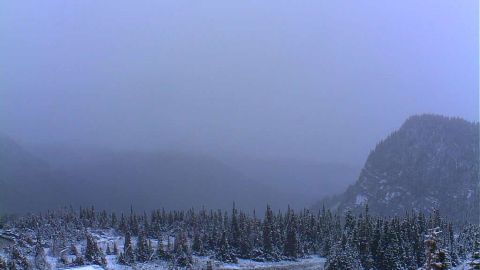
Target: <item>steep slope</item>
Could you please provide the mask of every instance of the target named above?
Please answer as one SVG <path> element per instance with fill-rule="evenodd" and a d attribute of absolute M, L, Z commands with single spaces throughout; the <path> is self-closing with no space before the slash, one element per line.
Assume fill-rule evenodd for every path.
<path fill-rule="evenodd" d="M 456 118 L 451 118 L 435 115 L 421 115 L 411 117 L 396 131 L 376 146 L 375 150 L 371 152 L 364 166 L 356 183 L 348 188 L 345 193 L 320 203 L 342 211 L 348 208 L 359 211 L 367 202 L 371 211 L 379 214 L 390 215 L 401 215 L 408 210 L 429 211 L 436 208 L 451 218 L 459 220 L 478 220 L 479 206 L 478 194 L 479 174 L 479 123 L 472 123 Z"/>

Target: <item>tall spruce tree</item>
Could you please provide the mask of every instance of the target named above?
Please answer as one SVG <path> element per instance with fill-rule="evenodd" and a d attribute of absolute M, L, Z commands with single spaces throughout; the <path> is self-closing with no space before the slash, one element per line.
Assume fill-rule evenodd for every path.
<path fill-rule="evenodd" d="M 131 236 L 129 230 L 127 230 L 125 235 L 124 242 L 124 250 L 122 254 L 121 252 L 117 261 L 121 264 L 128 265 L 132 265 L 135 261 L 135 256 L 131 240 Z"/>
<path fill-rule="evenodd" d="M 201 256 L 205 254 L 201 236 L 197 229 L 195 230 L 193 238 L 192 249 L 192 250 L 195 255 L 199 255 Z"/>
<path fill-rule="evenodd" d="M 296 233 L 297 228 L 297 224 L 295 216 L 289 212 L 287 215 L 288 222 L 286 230 L 287 230 L 285 239 L 284 250 L 284 254 L 287 258 L 292 259 L 296 259 L 298 256 L 297 251 L 298 253 L 297 231 Z"/>
<path fill-rule="evenodd" d="M 193 264 L 193 259 L 190 251 L 188 247 L 188 244 L 187 239 L 185 233 L 182 231 L 176 234 L 174 245 L 174 249 L 173 249 L 175 265 L 181 267 L 189 267 Z"/>
<path fill-rule="evenodd" d="M 85 253 L 85 257 L 86 261 L 99 265 L 104 266 L 107 264 L 105 256 L 98 246 L 97 243 L 94 238 L 91 234 L 87 234 L 86 239 L 87 237 L 87 241 Z"/>
<path fill-rule="evenodd" d="M 221 238 L 220 243 L 219 241 L 217 252 L 216 250 L 215 258 L 220 261 L 230 263 L 236 263 L 237 259 L 232 249 L 229 245 L 227 236 L 225 231 L 224 231 Z"/>
<path fill-rule="evenodd" d="M 240 244 L 240 228 L 237 215 L 237 210 L 235 207 L 235 203 L 233 203 L 232 214 L 231 216 L 230 241 L 232 248 L 236 251 L 238 251 Z"/>
<path fill-rule="evenodd" d="M 35 246 L 35 258 L 34 256 L 35 267 L 40 270 L 46 270 L 51 268 L 51 267 L 47 261 L 46 258 L 45 251 L 42 244 L 41 237 L 39 236 L 37 236 L 37 242 Z"/>
<path fill-rule="evenodd" d="M 474 247 L 470 261 L 468 262 L 469 268 L 467 269 L 472 270 L 476 270 L 480 269 L 480 241 L 477 236 L 474 243 Z"/>
<path fill-rule="evenodd" d="M 146 262 L 150 260 L 152 255 L 153 255 L 153 251 L 151 250 L 151 246 L 149 246 L 148 241 L 147 239 L 144 231 L 141 231 L 137 240 L 136 253 L 136 257 L 137 261 L 142 262 Z"/>
<path fill-rule="evenodd" d="M 426 252 L 426 261 L 424 267 L 427 270 L 445 270 L 449 268 L 450 264 L 447 259 L 447 255 L 445 250 L 441 249 L 439 246 L 439 236 L 442 232 L 438 226 L 434 228 L 429 230 L 429 232 L 426 236 L 425 244 Z M 436 217 L 433 224 L 439 223 L 438 218 Z"/>
<path fill-rule="evenodd" d="M 347 240 L 347 236 L 344 235 L 340 241 L 335 244 L 332 251 L 330 256 L 328 258 L 326 263 L 325 270 L 364 270 L 359 259 L 358 253 Z"/>
<path fill-rule="evenodd" d="M 273 213 L 269 205 L 267 205 L 267 208 L 265 214 L 265 218 L 263 222 L 263 255 L 266 261 L 273 261 L 278 259 L 278 257 L 274 248 L 274 220 Z"/>

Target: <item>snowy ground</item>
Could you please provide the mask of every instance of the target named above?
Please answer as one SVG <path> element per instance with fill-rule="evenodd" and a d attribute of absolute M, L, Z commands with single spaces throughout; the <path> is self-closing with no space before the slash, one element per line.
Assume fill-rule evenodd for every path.
<path fill-rule="evenodd" d="M 470 269 L 468 264 L 465 262 L 464 263 L 459 266 L 458 266 L 452 269 L 455 270 L 466 270 Z"/>

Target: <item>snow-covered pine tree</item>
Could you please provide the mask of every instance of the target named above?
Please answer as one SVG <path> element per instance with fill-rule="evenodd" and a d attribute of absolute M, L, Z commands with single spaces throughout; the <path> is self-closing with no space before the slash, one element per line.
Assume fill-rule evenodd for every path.
<path fill-rule="evenodd" d="M 127 230 L 125 235 L 124 242 L 124 251 L 120 254 L 118 258 L 118 262 L 121 264 L 127 265 L 131 265 L 135 262 L 135 257 L 133 247 L 131 241 L 131 236 L 129 230 Z"/>
<path fill-rule="evenodd" d="M 42 244 L 41 237 L 39 236 L 37 236 L 37 242 L 35 246 L 35 253 L 34 262 L 37 269 L 42 270 L 46 270 L 51 268 L 49 264 L 46 259 L 45 251 Z"/>
<path fill-rule="evenodd" d="M 393 224 L 385 225 L 385 232 L 384 237 L 381 242 L 384 249 L 384 253 L 382 265 L 385 269 L 394 270 L 398 270 L 403 269 L 399 244 L 397 235 L 396 235 L 394 226 Z"/>
<path fill-rule="evenodd" d="M 450 264 L 447 260 L 447 255 L 445 250 L 439 248 L 438 237 L 442 232 L 438 226 L 434 228 L 429 230 L 429 232 L 426 236 L 425 244 L 426 252 L 426 261 L 424 267 L 425 270 L 445 270 L 449 268 Z M 437 224 L 438 221 L 435 219 L 436 222 L 433 224 Z"/>
<path fill-rule="evenodd" d="M 91 234 L 87 234 L 86 239 L 87 237 L 87 241 L 85 253 L 85 259 L 89 262 L 102 266 L 106 266 L 106 260 L 105 256 L 98 246 L 97 243 L 94 238 Z"/>
<path fill-rule="evenodd" d="M 27 270 L 31 268 L 31 266 L 27 259 L 18 247 L 14 246 L 12 247 L 11 248 L 10 254 L 11 260 L 10 259 L 11 264 L 16 268 L 14 269 L 23 270 Z M 9 268 L 10 270 L 10 265 Z"/>
<path fill-rule="evenodd" d="M 137 241 L 136 256 L 137 261 L 141 262 L 145 262 L 149 261 L 153 252 L 152 252 L 150 247 L 149 247 L 145 232 L 143 232 L 143 231 L 139 233 L 139 236 Z"/>
<path fill-rule="evenodd" d="M 287 224 L 285 241 L 284 248 L 284 254 L 287 258 L 291 259 L 295 259 L 299 256 L 297 255 L 298 247 L 297 234 L 296 232 L 297 228 L 297 224 L 296 220 L 295 215 L 290 213 L 290 210 L 287 214 L 287 220 L 288 218 Z"/>
<path fill-rule="evenodd" d="M 163 240 L 161 236 L 162 235 L 160 235 L 157 240 L 157 248 L 155 253 L 157 258 L 161 260 L 167 260 L 167 258 L 165 248 L 163 244 Z"/>
<path fill-rule="evenodd" d="M 237 215 L 237 211 L 235 207 L 235 203 L 233 203 L 231 218 L 230 234 L 230 238 L 229 240 L 232 248 L 236 251 L 238 251 L 240 244 L 240 229 Z"/>
<path fill-rule="evenodd" d="M 371 240 L 369 236 L 372 235 L 373 227 L 369 212 L 369 207 L 367 203 L 365 206 L 364 215 L 359 219 L 358 224 L 358 234 L 357 238 L 358 238 L 357 244 L 359 252 L 360 260 L 363 267 L 367 270 L 374 268 L 374 261 L 372 253 Z"/>
<path fill-rule="evenodd" d="M 229 245 L 227 236 L 225 231 L 224 231 L 221 238 L 220 243 L 219 241 L 217 252 L 216 250 L 215 258 L 220 261 L 230 263 L 236 263 L 237 259 L 232 249 Z"/>
<path fill-rule="evenodd" d="M 468 262 L 469 268 L 467 269 L 472 270 L 476 270 L 480 269 L 480 240 L 478 240 L 478 237 L 476 237 L 474 245 L 474 248 L 470 261 Z"/>
<path fill-rule="evenodd" d="M 265 218 L 263 222 L 263 250 L 262 250 L 265 260 L 269 261 L 273 261 L 278 260 L 278 257 L 274 249 L 274 220 L 273 213 L 269 205 L 267 205 L 267 208 L 265 214 Z"/>
<path fill-rule="evenodd" d="M 205 254 L 205 253 L 200 233 L 199 234 L 198 230 L 195 230 L 193 238 L 192 248 L 193 254 L 201 256 Z"/>
<path fill-rule="evenodd" d="M 252 250 L 252 246 L 251 242 L 249 238 L 250 234 L 243 229 L 242 228 L 242 233 L 240 234 L 239 245 L 239 249 L 238 256 L 241 258 L 250 258 L 251 256 Z"/>
<path fill-rule="evenodd" d="M 358 252 L 351 245 L 348 241 L 346 235 L 343 235 L 341 240 L 336 243 L 333 248 L 331 253 L 326 262 L 325 270 L 364 270 L 359 259 Z"/>
<path fill-rule="evenodd" d="M 174 261 L 176 265 L 176 266 L 183 267 L 189 267 L 193 264 L 193 259 L 188 247 L 188 244 L 186 236 L 184 232 L 179 232 L 176 236 L 175 238 L 173 254 L 174 254 Z"/>

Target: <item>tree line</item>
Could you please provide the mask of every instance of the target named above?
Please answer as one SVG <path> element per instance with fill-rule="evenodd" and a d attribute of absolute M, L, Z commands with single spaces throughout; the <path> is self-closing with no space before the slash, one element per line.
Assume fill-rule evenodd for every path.
<path fill-rule="evenodd" d="M 126 265 L 156 261 L 165 261 L 173 268 L 181 267 L 192 268 L 194 256 L 207 256 L 216 261 L 235 263 L 239 258 L 260 261 L 296 260 L 309 255 L 317 255 L 327 258 L 326 269 L 378 269 L 449 269 L 469 259 L 472 269 L 480 269 L 480 261 L 473 256 L 480 257 L 479 226 L 472 224 L 453 225 L 436 211 L 429 215 L 415 212 L 407 213 L 401 217 L 380 217 L 369 214 L 368 205 L 361 214 L 344 213 L 340 215 L 325 208 L 317 212 L 306 209 L 297 212 L 291 209 L 275 212 L 268 206 L 260 219 L 255 212 L 248 214 L 233 206 L 231 211 L 205 210 L 167 211 L 163 209 L 140 213 L 119 214 L 97 211 L 93 208 L 81 208 L 77 211 L 71 208 L 66 208 L 41 214 L 33 214 L 17 218 L 10 218 L 3 221 L 2 228 L 15 236 L 16 244 L 7 250 L 8 256 L 0 257 L 0 269 L 49 269 L 45 253 L 47 247 L 50 256 L 56 257 L 60 266 L 75 266 L 87 264 L 107 265 L 106 255 L 113 255 L 118 263 Z M 109 242 L 98 245 L 98 234 L 107 230 L 121 236 L 122 243 Z M 78 251 L 78 243 L 83 243 Z"/>

